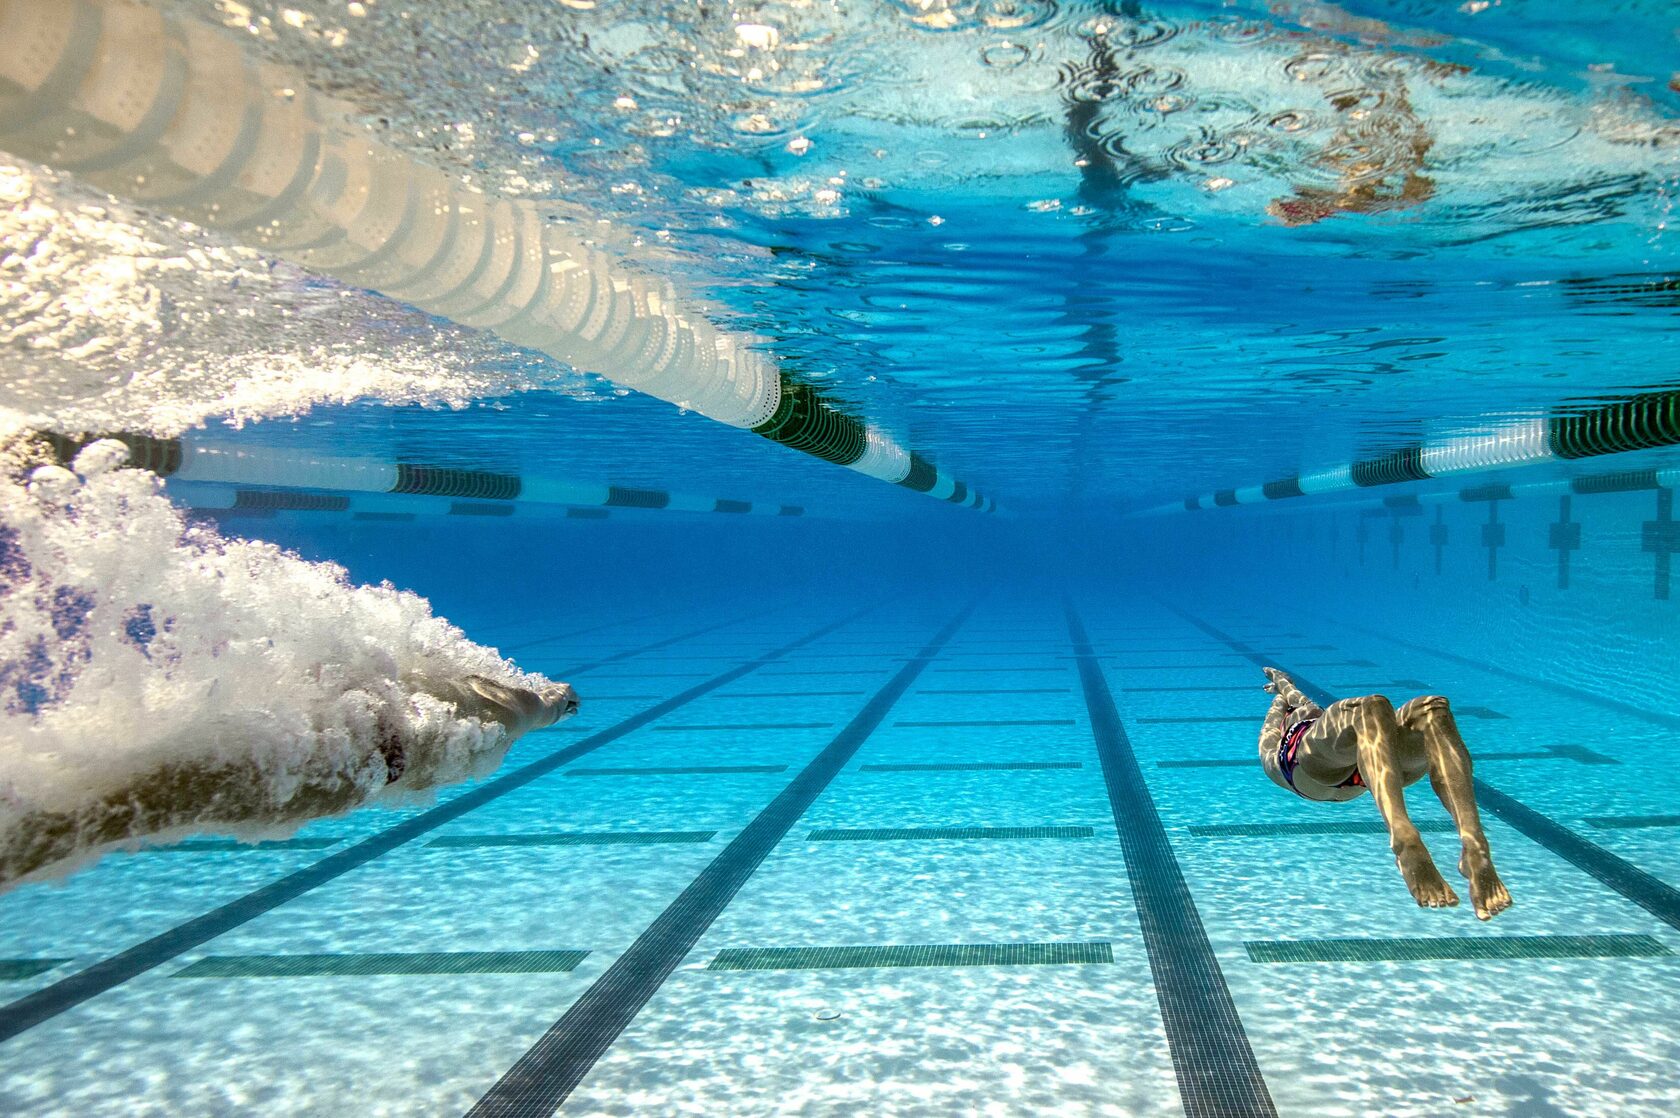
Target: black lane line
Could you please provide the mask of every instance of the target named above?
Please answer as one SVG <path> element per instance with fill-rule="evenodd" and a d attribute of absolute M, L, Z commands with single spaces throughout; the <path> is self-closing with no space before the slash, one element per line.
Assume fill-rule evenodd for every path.
<path fill-rule="evenodd" d="M 1353 625 L 1346 625 L 1349 629 L 1382 639 L 1405 648 L 1489 673 L 1510 680 L 1531 685 L 1552 693 L 1563 694 L 1601 708 L 1632 716 L 1669 729 L 1680 729 L 1680 716 L 1651 710 L 1604 696 L 1555 680 L 1544 680 L 1449 652 L 1432 648 Z"/>
<path fill-rule="evenodd" d="M 499 650 L 505 653 L 584 635 L 612 628 L 622 628 L 671 613 L 673 610 L 662 610 L 628 619 L 621 619 L 526 642 L 510 646 Z M 511 627 L 514 622 L 505 625 L 499 624 L 492 629 L 480 631 L 496 631 Z M 522 611 L 529 614 L 529 605 Z"/>
<path fill-rule="evenodd" d="M 846 690 L 834 691 L 784 691 L 762 692 L 728 692 L 717 697 L 723 699 L 750 699 L 807 697 L 859 696 L 867 692 L 855 690 Z"/>
<path fill-rule="evenodd" d="M 933 674 L 987 673 L 996 674 L 1002 674 L 1020 672 L 1064 672 L 1068 668 L 1059 666 L 1055 667 L 1029 667 L 967 668 L 939 668 L 931 669 Z"/>
<path fill-rule="evenodd" d="M 1069 692 L 1070 688 L 979 688 L 957 689 L 932 689 L 924 688 L 918 690 L 918 694 L 928 695 L 939 694 L 991 695 L 1004 694 L 1064 694 Z"/>
<path fill-rule="evenodd" d="M 674 636 L 659 640 L 560 671 L 555 674 L 566 675 L 587 672 L 610 663 L 616 662 L 701 636 L 714 631 L 743 623 L 788 607 L 777 607 L 769 610 L 761 610 L 728 620 L 709 625 Z M 605 678 L 629 678 L 624 676 Z M 506 651 L 512 651 L 520 645 Z"/>
<path fill-rule="evenodd" d="M 1680 929 L 1680 891 L 1476 777 L 1472 779 L 1478 804 L 1536 842 L 1674 928 Z M 1184 611 L 1168 606 L 1189 622 L 1221 640 L 1260 667 L 1272 663 L 1266 657 Z M 1321 706 L 1328 706 L 1335 697 L 1299 676 L 1291 676 L 1300 690 Z M 1524 679 L 1548 688 L 1554 685 Z M 1475 668 L 1483 666 L 1466 661 Z M 1627 712 L 1638 713 L 1635 707 Z"/>
<path fill-rule="evenodd" d="M 756 869 L 871 734 L 974 609 L 972 602 L 928 642 L 918 657 L 906 664 L 768 806 L 738 835 L 469 1111 L 469 1118 L 496 1116 L 523 1118 L 553 1114 L 672 973 Z"/>
<path fill-rule="evenodd" d="M 402 845 L 627 734 L 857 619 L 876 607 L 865 608 L 631 716 L 572 745 L 549 754 L 217 908 L 0 1007 L 0 1043 L 361 866 Z"/>
<path fill-rule="evenodd" d="M 1136 905 L 1184 1110 L 1189 1118 L 1275 1118 L 1276 1111 L 1192 897 L 1181 872 L 1083 624 L 1069 600 L 1065 612 L 1097 750 Z"/>
<path fill-rule="evenodd" d="M 832 726 L 832 722 L 820 723 L 750 723 L 728 724 L 685 724 L 654 727 L 655 732 L 686 732 L 783 730 L 828 728 Z"/>
<path fill-rule="evenodd" d="M 570 777 L 669 775 L 713 775 L 777 773 L 786 771 L 787 765 L 738 765 L 734 766 L 665 766 L 600 768 L 582 767 L 567 770 L 563 775 Z"/>
<path fill-rule="evenodd" d="M 763 673 L 765 678 L 776 677 L 805 676 L 863 675 L 879 675 L 886 669 L 873 669 L 871 670 L 844 670 L 840 671 L 820 670 L 800 670 Z"/>
<path fill-rule="evenodd" d="M 1167 686 L 1153 687 L 1122 687 L 1117 689 L 1123 693 L 1193 692 L 1236 691 L 1252 692 L 1258 688 L 1256 684 L 1236 685 Z"/>
<path fill-rule="evenodd" d="M 1256 719 L 1251 713 L 1246 715 L 1211 716 L 1157 717 L 1141 717 L 1134 720 L 1141 724 L 1202 724 L 1225 723 L 1254 723 Z"/>
<path fill-rule="evenodd" d="M 1032 726 L 1064 726 L 1076 724 L 1074 719 L 1047 719 L 1045 720 L 956 720 L 934 721 L 899 721 L 894 723 L 894 727 L 917 728 L 962 727 L 1009 727 Z"/>

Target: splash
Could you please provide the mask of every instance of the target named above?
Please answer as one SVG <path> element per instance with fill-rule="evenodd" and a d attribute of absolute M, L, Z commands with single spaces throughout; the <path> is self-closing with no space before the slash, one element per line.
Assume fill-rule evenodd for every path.
<path fill-rule="evenodd" d="M 427 601 L 388 585 L 353 587 L 337 566 L 306 562 L 267 543 L 229 540 L 185 522 L 149 474 L 120 467 L 127 449 L 107 440 L 83 449 L 70 469 L 26 462 L 27 448 L 13 444 L 0 481 L 0 889 L 20 878 L 62 874 L 114 847 L 201 830 L 254 838 L 286 833 L 305 820 L 370 802 L 399 799 L 494 769 L 519 731 L 569 713 L 569 690 L 518 669 L 431 612 Z"/>
<path fill-rule="evenodd" d="M 516 351 L 483 332 L 464 330 L 397 303 L 307 276 L 299 269 L 222 241 L 196 227 L 136 209 L 36 165 L 0 158 L 0 437 L 36 426 L 68 432 L 130 430 L 172 436 L 215 416 L 242 420 L 302 414 L 314 405 L 372 398 L 386 403 L 462 407 L 473 400 L 541 388 L 579 396 L 592 392 L 584 378 L 545 358 Z"/>

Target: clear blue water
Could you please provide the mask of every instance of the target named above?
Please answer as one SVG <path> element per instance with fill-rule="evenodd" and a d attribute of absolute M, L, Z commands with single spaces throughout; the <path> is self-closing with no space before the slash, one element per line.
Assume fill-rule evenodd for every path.
<path fill-rule="evenodd" d="M 434 467 L 802 508 L 800 517 L 503 501 L 492 516 L 439 499 L 276 483 L 253 491 L 343 503 L 252 513 L 175 479 L 163 491 L 205 528 L 416 594 L 474 642 L 579 693 L 577 716 L 520 738 L 496 767 L 422 794 L 267 831 L 214 823 L 117 843 L 98 861 L 0 894 L 0 1112 L 23 1114 L 1671 1115 L 1680 1109 L 1679 596 L 1672 445 L 1232 506 L 1210 496 L 1675 388 L 1680 117 L 1675 9 L 1662 3 L 1063 4 L 1037 2 L 290 4 L 166 0 L 160 11 L 237 31 L 241 50 L 336 98 L 391 149 L 581 230 L 777 360 L 787 374 L 999 502 L 988 514 L 855 473 L 361 288 L 294 267 L 20 157 L 7 175 L 4 421 L 74 433 L 139 429 L 201 445 Z M 321 634 L 356 624 L 396 662 L 414 620 L 264 557 L 239 591 L 207 591 L 141 494 L 67 521 L 55 555 L 102 604 L 183 603 L 128 652 L 58 627 L 56 692 L 9 706 L 0 807 L 56 765 L 102 777 L 183 743 L 278 754 L 327 741 L 331 695 L 402 673 Z M 1265 663 L 1286 668 L 1315 697 L 1448 695 L 1459 711 L 1493 855 L 1516 903 L 1494 919 L 1418 908 L 1402 884 L 1372 803 L 1310 804 L 1267 781 L 1255 756 Z M 1448 881 L 1464 893 L 1450 820 L 1422 780 L 1407 801 Z M 38 669 L 4 643 L 6 689 Z"/>

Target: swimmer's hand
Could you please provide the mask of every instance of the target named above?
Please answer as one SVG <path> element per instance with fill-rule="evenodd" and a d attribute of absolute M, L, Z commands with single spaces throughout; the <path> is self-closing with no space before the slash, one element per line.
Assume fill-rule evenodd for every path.
<path fill-rule="evenodd" d="M 1278 693 L 1280 688 L 1280 681 L 1288 678 L 1278 669 L 1271 667 L 1263 667 L 1263 672 L 1267 675 L 1269 682 L 1263 686 L 1263 690 L 1269 693 Z"/>

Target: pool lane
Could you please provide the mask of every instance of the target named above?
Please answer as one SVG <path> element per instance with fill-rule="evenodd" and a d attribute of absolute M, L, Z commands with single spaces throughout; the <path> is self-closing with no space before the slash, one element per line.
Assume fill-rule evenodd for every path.
<path fill-rule="evenodd" d="M 1088 633 L 1071 600 L 1064 609 L 1115 824 L 1123 849 L 1185 1113 L 1190 1118 L 1263 1118 L 1276 1115 L 1276 1109 L 1192 897 L 1150 794 Z"/>
<path fill-rule="evenodd" d="M 1477 776 L 1474 780 L 1477 804 L 1623 897 L 1646 910 L 1671 927 L 1680 929 L 1680 891 L 1499 789 Z M 1280 661 L 1254 650 L 1193 615 L 1179 611 L 1191 624 L 1228 644 L 1235 651 L 1258 666 L 1280 663 L 1289 671 L 1288 660 Z M 1290 676 L 1301 690 L 1321 706 L 1328 706 L 1337 697 L 1299 674 Z M 1588 696 L 1614 709 L 1650 718 L 1650 714 L 1623 703 Z M 1497 674 L 1516 675 L 1469 662 Z M 1585 693 L 1572 688 L 1567 690 L 1578 700 Z"/>
<path fill-rule="evenodd" d="M 630 1098 L 642 1110 L 763 1115 L 831 1110 L 902 1114 L 1098 1112 L 1155 1116 L 1173 1109 L 1176 1089 L 1120 851 L 1082 707 L 1069 687 L 1023 701 L 1014 687 L 964 688 L 958 719 L 935 666 L 903 700 L 905 717 L 884 723 L 765 862 L 565 1105 L 563 1115 L 617 1114 Z M 1058 642 L 1040 649 L 1029 643 L 996 672 L 1028 671 L 1068 648 L 1064 629 Z M 937 665 L 973 663 L 967 628 L 942 653 Z M 976 618 L 996 624 L 1001 615 L 990 607 Z M 1038 622 L 1046 611 L 1006 616 Z"/>
<path fill-rule="evenodd" d="M 383 855 L 396 848 L 625 735 L 816 640 L 875 607 L 866 607 L 625 719 L 570 746 L 556 750 L 359 841 L 346 848 L 25 995 L 0 1008 L 0 1044 L 72 1008 Z M 652 643 L 649 647 L 664 647 L 674 642 L 715 631 L 731 623 L 723 622 Z M 758 610 L 743 620 L 763 614 Z"/>
<path fill-rule="evenodd" d="M 530 1116 L 551 1113 L 560 1106 L 652 997 L 768 854 L 876 728 L 974 609 L 971 603 L 932 637 L 916 657 L 907 662 L 815 759 L 734 839 L 511 1069 L 475 1105 L 469 1114 Z"/>

